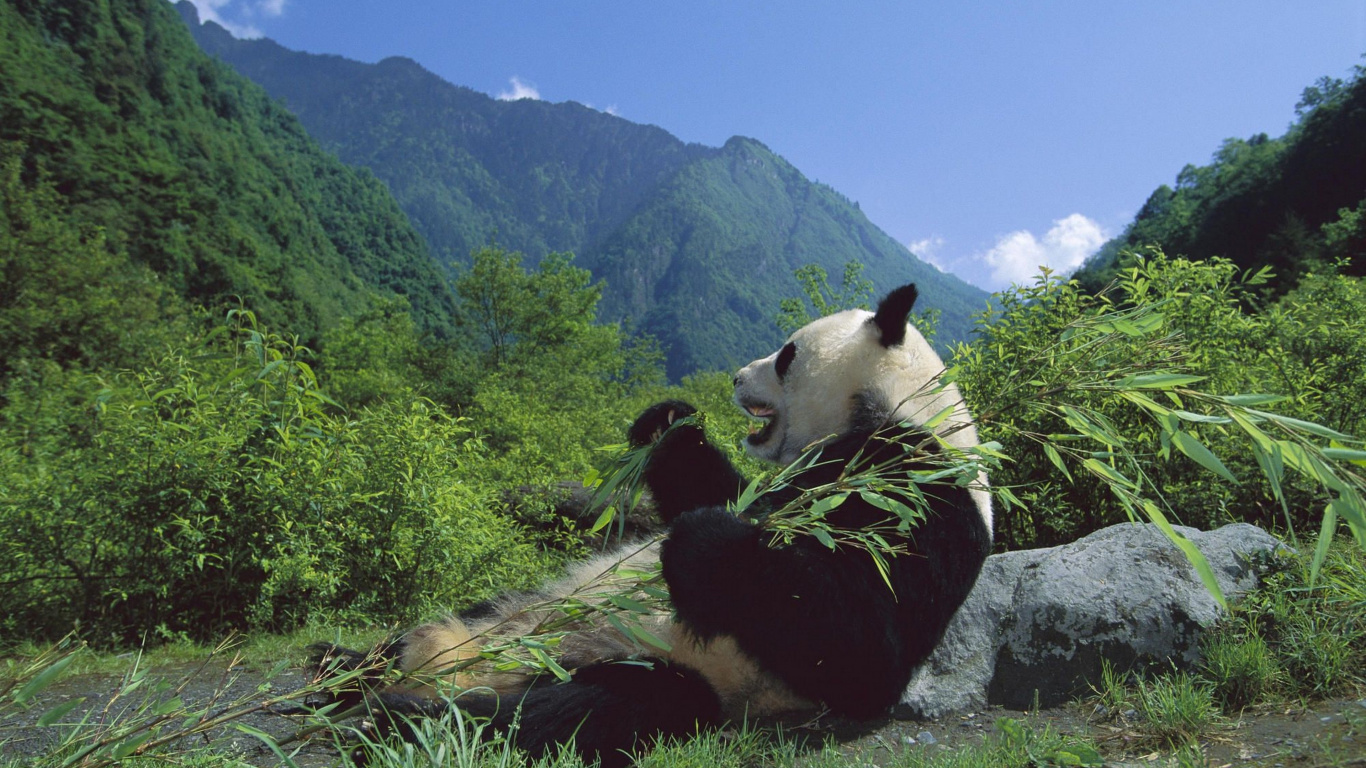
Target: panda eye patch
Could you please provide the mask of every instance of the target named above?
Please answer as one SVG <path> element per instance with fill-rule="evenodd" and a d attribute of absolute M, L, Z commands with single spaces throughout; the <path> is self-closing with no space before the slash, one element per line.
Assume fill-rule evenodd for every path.
<path fill-rule="evenodd" d="M 775 365 L 777 375 L 780 379 L 784 378 L 789 368 L 795 357 L 796 351 L 795 343 L 789 342 L 779 352 Z"/>

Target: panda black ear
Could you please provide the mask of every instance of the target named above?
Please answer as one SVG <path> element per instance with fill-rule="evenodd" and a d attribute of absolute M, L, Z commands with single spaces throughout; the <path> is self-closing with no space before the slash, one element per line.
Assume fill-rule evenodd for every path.
<path fill-rule="evenodd" d="M 880 342 L 885 347 L 897 346 L 904 341 L 908 317 L 918 296 L 915 284 L 909 284 L 893 290 L 881 301 L 875 314 L 871 321 L 878 329 Z"/>

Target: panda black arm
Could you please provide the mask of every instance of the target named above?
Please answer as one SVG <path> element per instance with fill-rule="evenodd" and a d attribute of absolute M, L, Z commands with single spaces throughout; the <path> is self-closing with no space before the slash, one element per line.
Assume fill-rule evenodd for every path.
<path fill-rule="evenodd" d="M 643 473 L 644 479 L 654 498 L 659 515 L 665 523 L 670 523 L 682 513 L 702 507 L 723 506 L 737 498 L 747 481 L 723 453 L 708 441 L 701 426 L 697 424 L 684 424 L 673 426 L 674 422 L 696 413 L 696 409 L 682 401 L 671 400 L 658 403 L 646 409 L 630 428 L 628 436 L 631 445 L 638 447 L 654 443 Z"/>

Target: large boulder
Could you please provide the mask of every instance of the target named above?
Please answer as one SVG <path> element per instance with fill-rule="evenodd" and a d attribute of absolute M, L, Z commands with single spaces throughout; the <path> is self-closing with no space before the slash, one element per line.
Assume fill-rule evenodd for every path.
<path fill-rule="evenodd" d="M 1187 667 L 1199 661 L 1199 641 L 1203 630 L 1220 617 L 1222 610 L 1182 552 L 1155 525 L 1126 524 L 1109 527 L 1064 546 L 990 556 L 972 593 L 955 618 L 938 650 L 913 678 L 903 698 L 902 714 L 929 717 L 992 703 L 1014 708 L 1053 706 L 1087 690 L 1090 682 L 1098 682 L 1103 659 L 1122 671 L 1144 666 Z M 1259 527 L 1235 523 L 1210 532 L 1177 527 L 1207 558 L 1226 598 L 1233 599 L 1257 586 L 1260 560 L 1285 546 Z"/>

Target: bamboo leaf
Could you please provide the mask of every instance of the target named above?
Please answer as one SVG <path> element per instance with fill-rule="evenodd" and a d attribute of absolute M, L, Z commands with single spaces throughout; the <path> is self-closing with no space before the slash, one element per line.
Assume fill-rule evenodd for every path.
<path fill-rule="evenodd" d="M 609 613 L 604 613 L 603 618 L 626 639 L 631 639 L 632 635 L 625 623 L 616 615 Z"/>
<path fill-rule="evenodd" d="M 932 430 L 941 424 L 948 416 L 952 414 L 954 410 L 954 406 L 950 405 L 937 413 L 923 424 L 922 428 L 926 430 Z"/>
<path fill-rule="evenodd" d="M 1135 488 L 1134 483 L 1115 469 L 1109 465 L 1093 458 L 1083 459 L 1083 465 L 1088 468 L 1091 472 L 1110 482 L 1115 483 L 1125 488 Z"/>
<path fill-rule="evenodd" d="M 1008 486 L 991 486 L 990 490 L 995 497 L 1004 502 L 1007 508 L 1025 509 L 1025 505 L 1013 492 Z"/>
<path fill-rule="evenodd" d="M 560 680 L 564 682 L 570 681 L 571 677 L 568 672 L 544 651 L 539 648 L 528 648 L 533 657 Z"/>
<path fill-rule="evenodd" d="M 1335 505 L 1331 503 L 1325 507 L 1320 532 L 1311 563 L 1310 586 L 1314 585 L 1320 572 L 1321 567 L 1326 557 L 1337 527 L 1337 510 Z"/>
<path fill-rule="evenodd" d="M 645 643 L 667 652 L 672 650 L 671 645 L 636 623 L 632 623 L 627 625 L 631 635 Z"/>
<path fill-rule="evenodd" d="M 1182 374 L 1137 374 L 1123 378 L 1115 386 L 1122 388 L 1147 389 L 1170 389 L 1195 383 L 1203 380 L 1207 377 Z"/>
<path fill-rule="evenodd" d="M 25 704 L 36 695 L 58 679 L 63 672 L 74 660 L 74 654 L 69 654 L 57 660 L 45 668 L 30 680 L 18 691 L 12 695 L 12 700 L 17 704 Z"/>
<path fill-rule="evenodd" d="M 606 505 L 591 527 L 589 533 L 596 533 L 612 522 L 616 512 L 615 508 L 611 505 Z"/>
<path fill-rule="evenodd" d="M 232 723 L 233 727 L 240 732 L 253 737 L 262 742 L 277 758 L 281 763 L 289 768 L 297 768 L 297 764 L 290 756 L 285 754 L 275 739 L 270 734 L 248 725 L 240 723 Z"/>
<path fill-rule="evenodd" d="M 1211 567 L 1205 557 L 1194 544 L 1176 531 L 1153 502 L 1146 501 L 1141 505 L 1147 516 L 1186 556 L 1197 572 L 1207 589 L 1225 611 L 1229 610 L 1228 605 Z"/>
<path fill-rule="evenodd" d="M 1340 461 L 1345 461 L 1360 465 L 1366 465 L 1366 450 L 1359 450 L 1333 447 L 1322 449 L 1323 455 L 1328 458 Z"/>
<path fill-rule="evenodd" d="M 1182 410 L 1173 411 L 1176 416 L 1185 421 L 1196 423 L 1202 423 L 1225 424 L 1231 423 L 1232 419 L 1228 417 L 1208 414 L 1200 414 Z"/>
<path fill-rule="evenodd" d="M 868 551 L 880 576 L 888 588 L 892 592 L 895 600 L 895 590 L 891 582 L 887 564 L 881 553 L 874 549 L 869 548 Z"/>
<path fill-rule="evenodd" d="M 760 494 L 760 482 L 758 478 L 754 478 L 741 493 L 735 504 L 735 512 L 742 512 L 746 510 L 750 507 Z"/>
<path fill-rule="evenodd" d="M 1241 394 L 1221 397 L 1219 399 L 1230 405 L 1247 407 L 1251 406 L 1272 404 L 1288 399 L 1284 396 L 1259 394 Z"/>
<path fill-rule="evenodd" d="M 1172 441 L 1180 451 L 1208 470 L 1237 485 L 1238 480 L 1227 468 L 1218 457 L 1190 433 L 1178 430 L 1172 434 Z"/>
<path fill-rule="evenodd" d="M 839 492 L 819 499 L 810 506 L 809 511 L 811 515 L 820 516 L 842 505 L 849 495 L 849 492 Z"/>
<path fill-rule="evenodd" d="M 178 710 L 184 707 L 183 701 L 180 697 L 176 697 L 161 703 L 154 708 L 152 714 L 158 717 L 164 716 L 170 713 Z"/>
<path fill-rule="evenodd" d="M 1301 420 L 1275 413 L 1249 409 L 1249 413 L 1251 413 L 1294 429 L 1305 431 L 1323 437 L 1354 442 L 1358 442 L 1351 436 L 1312 422 Z"/>
<path fill-rule="evenodd" d="M 152 732 L 146 732 L 132 736 L 117 744 L 110 750 L 110 757 L 116 761 L 121 760 L 131 755 L 153 736 Z"/>
<path fill-rule="evenodd" d="M 1043 443 L 1043 449 L 1045 454 L 1049 461 L 1062 472 L 1069 482 L 1075 482 L 1064 462 L 1061 456 L 1054 446 L 1048 443 Z"/>
<path fill-rule="evenodd" d="M 37 724 L 40 727 L 48 727 L 58 722 L 66 715 L 86 700 L 85 696 L 69 700 L 47 711 L 38 719 Z"/>
<path fill-rule="evenodd" d="M 859 494 L 862 500 L 870 505 L 885 511 L 892 511 L 892 501 L 889 499 L 875 492 L 867 491 L 860 491 Z"/>
<path fill-rule="evenodd" d="M 267 364 L 256 374 L 255 378 L 258 380 L 264 379 L 285 362 L 283 359 L 277 359 Z"/>
<path fill-rule="evenodd" d="M 1360 494 L 1349 491 L 1333 502 L 1334 507 L 1342 518 L 1346 520 L 1359 546 L 1366 550 L 1366 507 Z"/>
<path fill-rule="evenodd" d="M 650 613 L 650 609 L 644 604 L 639 601 L 623 595 L 612 595 L 608 597 L 608 601 L 617 608 L 639 614 L 646 614 Z"/>
<path fill-rule="evenodd" d="M 1124 391 L 1120 391 L 1118 395 L 1158 415 L 1163 415 L 1170 413 L 1170 409 L 1166 408 L 1150 398 L 1136 392 Z"/>
<path fill-rule="evenodd" d="M 828 532 L 828 531 L 821 527 L 813 527 L 810 532 L 819 542 L 831 550 L 836 549 L 836 544 Z"/>

